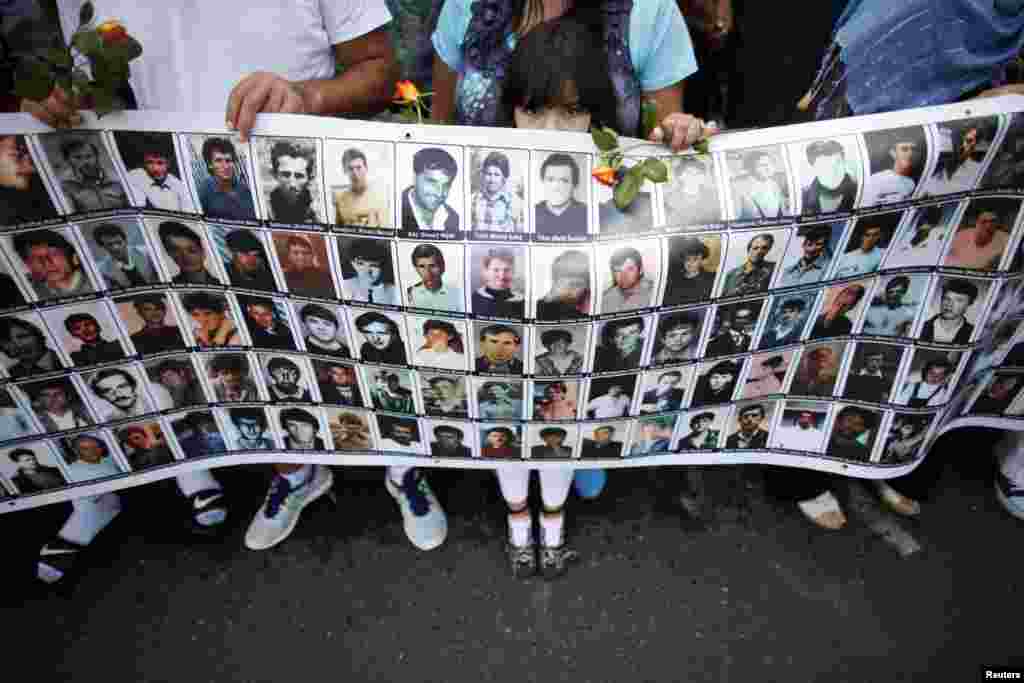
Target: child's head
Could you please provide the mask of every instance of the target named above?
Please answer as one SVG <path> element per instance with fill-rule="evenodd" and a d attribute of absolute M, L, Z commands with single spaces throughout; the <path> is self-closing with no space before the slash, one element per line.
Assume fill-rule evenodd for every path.
<path fill-rule="evenodd" d="M 608 61 L 600 33 L 590 29 L 569 15 L 537 25 L 520 39 L 513 54 L 506 75 L 502 97 L 506 120 L 518 127 L 586 131 L 593 125 L 614 126 L 616 121 L 616 97 L 608 71 Z"/>

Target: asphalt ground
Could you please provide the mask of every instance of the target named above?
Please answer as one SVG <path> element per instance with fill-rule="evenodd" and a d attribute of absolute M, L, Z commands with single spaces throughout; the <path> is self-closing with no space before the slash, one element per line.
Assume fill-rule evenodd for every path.
<path fill-rule="evenodd" d="M 241 544 L 245 526 L 261 500 L 269 474 L 260 466 L 219 472 L 231 495 L 234 514 L 224 539 L 196 541 L 182 529 L 173 492 L 158 485 L 129 491 L 123 513 L 96 541 L 82 561 L 83 571 L 60 591 L 31 591 L 9 584 L 3 595 L 5 667 L 15 681 L 317 681 L 975 681 L 982 665 L 1024 664 L 1016 620 L 1022 607 L 1021 522 L 1004 513 L 992 493 L 991 460 L 979 445 L 992 442 L 985 430 L 961 430 L 943 438 L 932 455 L 948 462 L 919 520 L 896 520 L 873 504 L 858 512 L 857 501 L 872 497 L 857 482 L 836 489 L 846 501 L 851 523 L 841 532 L 825 532 L 810 525 L 795 508 L 764 497 L 756 468 L 744 468 L 745 489 L 735 513 L 704 521 L 689 517 L 678 502 L 679 467 L 613 471 L 605 494 L 595 502 L 568 501 L 567 540 L 582 558 L 561 581 L 512 579 L 503 552 L 505 515 L 495 479 L 489 472 L 432 470 L 429 477 L 449 515 L 449 540 L 437 550 L 421 553 L 408 544 L 380 468 L 336 469 L 336 505 L 325 496 L 308 508 L 292 537 L 269 552 L 250 552 Z M 921 548 L 904 558 L 894 534 L 880 535 L 869 527 L 882 519 Z"/>

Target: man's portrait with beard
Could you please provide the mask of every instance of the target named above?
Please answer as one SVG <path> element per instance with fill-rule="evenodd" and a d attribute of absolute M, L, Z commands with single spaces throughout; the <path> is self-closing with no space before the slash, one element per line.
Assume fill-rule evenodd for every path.
<path fill-rule="evenodd" d="M 58 179 L 72 213 L 130 207 L 126 192 L 98 131 L 74 131 L 56 133 L 40 136 L 46 155 Z"/>
<path fill-rule="evenodd" d="M 14 225 L 20 223 L 56 218 L 58 214 L 34 163 L 25 136 L 16 135 L 0 135 L 0 225 Z"/>
<path fill-rule="evenodd" d="M 266 139 L 255 143 L 256 151 L 259 162 L 261 192 L 268 218 L 279 223 L 297 224 L 322 222 L 321 211 L 322 202 L 319 187 L 316 141 L 311 139 Z"/>

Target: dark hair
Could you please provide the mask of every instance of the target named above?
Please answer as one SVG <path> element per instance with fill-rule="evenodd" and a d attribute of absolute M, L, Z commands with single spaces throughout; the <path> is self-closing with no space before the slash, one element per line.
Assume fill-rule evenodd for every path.
<path fill-rule="evenodd" d="M 974 284 L 967 280 L 958 278 L 948 280 L 942 284 L 942 294 L 944 295 L 949 292 L 968 296 L 969 301 L 969 305 L 974 303 L 979 294 L 978 287 Z"/>
<path fill-rule="evenodd" d="M 423 258 L 432 258 L 438 261 L 442 271 L 446 270 L 446 266 L 443 253 L 438 247 L 432 244 L 418 244 L 413 250 L 411 254 L 411 262 L 414 267 L 418 259 Z"/>
<path fill-rule="evenodd" d="M 356 328 L 361 332 L 369 325 L 375 323 L 380 323 L 388 325 L 393 334 L 399 334 L 398 325 L 392 320 L 383 314 L 372 311 L 368 311 L 358 316 L 355 320 Z"/>
<path fill-rule="evenodd" d="M 281 357 L 274 357 L 267 363 L 267 372 L 272 375 L 276 370 L 281 369 L 291 370 L 301 374 L 299 368 L 296 363 L 287 358 Z"/>
<path fill-rule="evenodd" d="M 267 420 L 265 412 L 262 408 L 246 407 L 228 410 L 229 416 L 232 422 L 237 425 L 238 421 L 243 419 L 258 420 L 265 428 L 267 425 Z"/>
<path fill-rule="evenodd" d="M 240 302 L 244 304 L 247 308 L 253 306 L 259 306 L 267 309 L 276 315 L 276 309 L 274 301 L 270 298 L 264 297 L 245 297 L 239 296 Z"/>
<path fill-rule="evenodd" d="M 460 440 L 464 437 L 464 433 L 462 430 L 450 425 L 439 425 L 433 429 L 435 436 L 438 436 L 443 433 L 448 433 L 457 436 Z"/>
<path fill-rule="evenodd" d="M 219 313 L 224 313 L 227 308 L 227 304 L 226 300 L 211 293 L 204 291 L 196 291 L 185 294 L 182 298 L 182 302 L 185 309 L 189 312 L 199 309 L 203 309 L 213 311 Z"/>
<path fill-rule="evenodd" d="M 449 152 L 441 148 L 431 147 L 421 149 L 416 152 L 413 157 L 413 168 L 414 174 L 418 175 L 426 171 L 433 170 L 440 170 L 446 174 L 450 180 L 456 178 L 458 171 L 458 167 L 456 161 Z"/>
<path fill-rule="evenodd" d="M 300 408 L 289 408 L 281 411 L 279 418 L 282 427 L 289 421 L 303 422 L 312 426 L 318 430 L 319 428 L 319 420 L 307 411 Z"/>
<path fill-rule="evenodd" d="M 260 251 L 263 255 L 263 246 L 258 237 L 253 232 L 248 229 L 242 228 L 233 231 L 226 235 L 225 242 L 226 246 L 231 250 L 237 252 L 243 252 Z"/>
<path fill-rule="evenodd" d="M 809 163 L 813 166 L 817 159 L 823 156 L 833 156 L 837 154 L 844 156 L 844 152 L 841 144 L 835 140 L 819 140 L 810 144 L 806 149 L 806 157 Z"/>
<path fill-rule="evenodd" d="M 805 241 L 815 242 L 824 240 L 827 244 L 831 237 L 831 229 L 826 226 L 817 225 L 815 226 L 811 226 L 797 232 L 803 237 Z"/>
<path fill-rule="evenodd" d="M 368 167 L 368 161 L 363 151 L 355 148 L 350 148 L 345 150 L 342 156 L 341 162 L 343 169 L 348 170 L 349 164 L 356 159 L 361 159 Z"/>
<path fill-rule="evenodd" d="M 716 363 L 709 369 L 705 376 L 709 377 L 714 374 L 729 374 L 733 376 L 734 380 L 738 376 L 740 368 L 739 364 L 735 361 L 728 360 L 724 360 Z"/>
<path fill-rule="evenodd" d="M 567 436 L 567 432 L 565 429 L 556 427 L 547 427 L 540 430 L 539 435 L 542 438 L 548 435 L 560 435 L 563 439 Z"/>
<path fill-rule="evenodd" d="M 545 330 L 540 337 L 541 344 L 545 347 L 548 348 L 559 339 L 563 339 L 567 344 L 571 344 L 573 339 L 572 335 L 568 330 L 562 329 Z"/>
<path fill-rule="evenodd" d="M 315 151 L 292 141 L 280 140 L 275 142 L 270 151 L 270 155 L 273 173 L 276 175 L 278 171 L 279 159 L 286 156 L 305 160 L 307 163 L 307 171 L 310 179 L 316 176 L 316 158 Z"/>
<path fill-rule="evenodd" d="M 89 384 L 90 388 L 95 394 L 99 395 L 99 391 L 97 387 L 98 383 L 111 377 L 120 376 L 124 377 L 127 383 L 131 385 L 133 389 L 137 387 L 138 382 L 134 376 L 126 370 L 119 368 L 114 368 L 110 369 L 104 369 L 99 371 L 90 379 Z"/>
<path fill-rule="evenodd" d="M 663 373 L 658 376 L 658 381 L 666 377 L 675 377 L 681 380 L 682 376 L 682 372 L 676 370 L 672 370 Z"/>
<path fill-rule="evenodd" d="M 424 323 L 422 328 L 424 339 L 429 331 L 434 329 L 442 331 L 447 334 L 449 338 L 448 345 L 449 349 L 457 353 L 464 353 L 462 335 L 452 323 L 447 321 L 434 319 L 428 319 Z"/>
<path fill-rule="evenodd" d="M 23 260 L 27 257 L 29 251 L 35 246 L 42 245 L 53 248 L 60 249 L 69 261 L 76 256 L 77 252 L 70 242 L 62 235 L 54 230 L 46 229 L 39 229 L 16 234 L 12 240 L 14 248 Z"/>
<path fill-rule="evenodd" d="M 884 288 L 886 290 L 897 286 L 904 287 L 909 289 L 910 285 L 910 277 L 903 275 L 897 275 L 890 279 L 886 284 Z"/>
<path fill-rule="evenodd" d="M 237 153 L 232 142 L 226 138 L 220 137 L 211 137 L 203 142 L 201 153 L 204 160 L 207 166 L 211 165 L 213 155 L 217 152 L 231 156 L 234 161 L 238 160 Z"/>
<path fill-rule="evenodd" d="M 244 355 L 238 354 L 225 354 L 223 355 L 216 355 L 210 362 L 209 367 L 212 372 L 217 373 L 229 370 L 235 370 L 242 374 L 248 373 L 249 369 L 249 364 L 247 359 Z"/>
<path fill-rule="evenodd" d="M 12 462 L 17 463 L 20 458 L 28 456 L 33 458 L 38 461 L 38 457 L 34 451 L 24 448 L 17 448 L 8 453 L 8 457 Z"/>
<path fill-rule="evenodd" d="M 779 355 L 774 355 L 764 360 L 759 363 L 763 366 L 769 367 L 773 368 L 778 367 L 784 363 L 784 357 Z"/>
<path fill-rule="evenodd" d="M 69 137 L 62 142 L 60 147 L 62 155 L 66 161 L 70 154 L 83 147 L 89 146 L 97 157 L 99 156 L 99 149 L 93 141 L 80 137 Z"/>
<path fill-rule="evenodd" d="M 351 241 L 348 256 L 350 260 L 358 260 L 386 263 L 390 263 L 390 253 L 387 242 L 382 240 L 364 239 L 357 238 Z"/>
<path fill-rule="evenodd" d="M 143 158 L 147 155 L 154 156 L 158 156 L 171 161 L 174 157 L 172 149 L 171 139 L 169 134 L 150 133 L 144 133 L 136 136 L 133 142 L 137 147 Z"/>
<path fill-rule="evenodd" d="M 578 164 L 569 154 L 560 152 L 550 154 L 541 165 L 540 172 L 540 178 L 543 179 L 548 168 L 552 166 L 562 166 L 571 168 L 574 188 L 578 186 L 580 182 L 580 170 Z"/>
<path fill-rule="evenodd" d="M 510 166 L 509 161 L 506 155 L 497 151 L 491 151 L 485 158 L 481 166 L 481 172 L 486 171 L 487 167 L 494 166 L 498 168 L 506 179 L 510 174 Z"/>
<path fill-rule="evenodd" d="M 633 260 L 637 265 L 641 272 L 643 272 L 643 264 L 642 257 L 639 251 L 632 247 L 620 247 L 613 252 L 610 258 L 610 267 L 612 271 L 619 270 L 622 268 L 627 260 Z"/>
<path fill-rule="evenodd" d="M 73 325 L 82 322 L 91 321 L 99 326 L 97 319 L 92 315 L 88 313 L 75 313 L 68 316 L 64 321 L 64 325 L 67 331 L 70 333 Z"/>
<path fill-rule="evenodd" d="M 947 375 L 953 372 L 953 365 L 949 360 L 942 358 L 929 360 L 925 363 L 921 371 L 922 379 L 933 369 L 941 368 L 945 368 Z"/>
<path fill-rule="evenodd" d="M 168 305 L 164 295 L 156 293 L 143 293 L 132 297 L 131 302 L 133 306 L 137 309 L 143 305 L 149 304 L 163 308 L 166 310 Z"/>
<path fill-rule="evenodd" d="M 581 15 L 584 10 L 571 11 L 559 19 L 541 22 L 519 39 L 506 70 L 502 91 L 501 109 L 506 123 L 514 121 L 514 111 L 517 106 L 531 112 L 544 108 L 562 100 L 567 84 L 575 85 L 579 109 L 590 113 L 592 126 L 604 125 L 620 129 L 617 113 L 617 98 L 611 78 L 602 27 L 590 27 Z M 621 131 L 633 135 L 636 131 Z"/>
<path fill-rule="evenodd" d="M 545 388 L 545 394 L 549 389 L 556 388 L 558 389 L 564 394 L 568 393 L 568 388 L 565 382 L 560 380 L 556 380 L 554 381 L 548 382 Z"/>
<path fill-rule="evenodd" d="M 456 381 L 455 377 L 444 375 L 440 376 L 430 377 L 426 382 L 432 386 L 433 386 L 442 382 L 447 382 L 453 385 L 457 386 L 458 382 Z"/>
<path fill-rule="evenodd" d="M 336 327 L 340 326 L 339 320 L 333 311 L 322 305 L 314 303 L 307 303 L 300 310 L 300 318 L 304 323 L 310 317 L 315 317 L 333 322 Z"/>
<path fill-rule="evenodd" d="M 749 240 L 747 245 L 747 249 L 748 253 L 752 246 L 753 242 L 759 239 L 767 241 L 769 249 L 773 247 L 775 239 L 773 235 L 769 233 L 762 233 L 757 235 L 756 235 Z"/>
<path fill-rule="evenodd" d="M 685 237 L 679 243 L 679 253 L 681 262 L 685 261 L 686 257 L 691 256 L 700 256 L 702 260 L 709 258 L 710 252 L 706 245 L 699 239 L 691 237 Z"/>
<path fill-rule="evenodd" d="M 876 419 L 875 414 L 870 411 L 864 409 L 857 406 L 847 405 L 840 410 L 836 417 L 836 421 L 842 419 L 846 416 L 853 414 L 859 415 L 864 421 L 867 429 L 873 429 L 876 424 Z"/>
<path fill-rule="evenodd" d="M 106 458 L 110 455 L 109 447 L 103 439 L 93 434 L 82 433 L 68 439 L 68 444 L 74 452 L 74 456 L 70 460 L 66 459 L 69 465 L 78 459 L 77 444 L 84 440 L 91 440 L 99 444 L 102 452 L 101 458 Z"/>
<path fill-rule="evenodd" d="M 748 412 L 757 411 L 762 419 L 766 416 L 766 412 L 764 406 L 758 403 L 746 406 L 742 408 L 738 411 L 738 416 L 741 417 Z"/>
<path fill-rule="evenodd" d="M 686 311 L 670 314 L 659 321 L 659 332 L 666 333 L 673 329 L 686 326 L 693 327 L 695 331 L 699 331 L 702 325 L 702 320 L 698 314 L 691 311 Z"/>
<path fill-rule="evenodd" d="M 176 237 L 187 239 L 201 245 L 202 241 L 199 235 L 193 230 L 184 224 L 176 221 L 165 221 L 160 224 L 158 229 L 159 237 L 165 248 L 169 248 L 167 244 L 169 239 Z"/>
<path fill-rule="evenodd" d="M 611 434 L 615 434 L 616 428 L 612 425 L 602 425 L 593 429 L 593 431 L 595 434 L 599 431 L 607 431 Z"/>
<path fill-rule="evenodd" d="M 714 413 L 710 412 L 703 412 L 695 415 L 690 419 L 689 425 L 691 429 L 695 429 L 699 421 L 707 419 L 713 421 L 715 417 Z"/>
<path fill-rule="evenodd" d="M 10 340 L 13 327 L 21 327 L 29 331 L 37 340 L 40 345 L 46 346 L 46 337 L 43 331 L 38 328 L 35 324 L 21 318 L 13 317 L 6 318 L 0 318 L 0 340 Z"/>
<path fill-rule="evenodd" d="M 486 381 L 480 386 L 479 393 L 491 397 L 493 396 L 492 389 L 496 386 L 501 386 L 507 388 L 511 394 L 515 395 L 519 394 L 518 385 L 500 381 Z"/>
<path fill-rule="evenodd" d="M 614 335 L 619 329 L 639 324 L 642 330 L 646 328 L 645 320 L 639 317 L 615 319 L 607 322 L 602 330 L 601 335 L 602 344 L 611 345 L 611 340 Z"/>
<path fill-rule="evenodd" d="M 496 336 L 500 334 L 510 334 L 514 336 L 517 344 L 521 343 L 521 335 L 515 328 L 502 324 L 492 324 L 481 329 L 479 337 L 480 341 L 484 341 L 485 337 L 490 336 Z"/>
<path fill-rule="evenodd" d="M 94 229 L 93 234 L 93 239 L 98 243 L 107 238 L 119 238 L 126 239 L 126 234 L 123 228 L 116 224 L 107 222 L 101 224 Z"/>
<path fill-rule="evenodd" d="M 785 299 L 781 304 L 780 310 L 791 309 L 795 309 L 798 311 L 804 311 L 807 305 L 805 300 L 798 298 Z"/>
<path fill-rule="evenodd" d="M 493 432 L 497 432 L 501 433 L 505 435 L 507 440 L 510 444 L 515 442 L 516 436 L 513 430 L 507 427 L 493 427 L 486 430 L 484 434 L 486 439 L 486 436 Z"/>

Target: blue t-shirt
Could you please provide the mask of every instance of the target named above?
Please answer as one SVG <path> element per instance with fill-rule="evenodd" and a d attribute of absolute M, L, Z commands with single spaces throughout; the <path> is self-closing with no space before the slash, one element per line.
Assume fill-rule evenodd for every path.
<path fill-rule="evenodd" d="M 675 0 L 634 0 L 629 19 L 629 54 L 642 92 L 650 92 L 672 86 L 697 71 L 696 59 L 687 27 Z M 457 112 L 465 111 L 467 98 L 472 98 L 474 94 L 468 84 L 463 83 L 466 72 L 463 54 L 463 46 L 472 15 L 471 6 L 475 0 L 446 0 L 431 40 L 438 55 L 460 78 L 456 88 Z M 509 48 L 514 45 L 517 36 L 513 33 L 508 36 Z M 477 87 L 489 87 L 488 83 Z"/>

